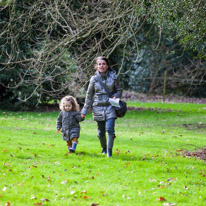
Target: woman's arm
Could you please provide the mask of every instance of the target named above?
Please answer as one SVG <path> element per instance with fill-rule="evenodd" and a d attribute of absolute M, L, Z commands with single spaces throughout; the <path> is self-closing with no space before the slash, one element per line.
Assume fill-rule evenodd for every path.
<path fill-rule="evenodd" d="M 119 78 L 115 79 L 114 78 L 115 84 L 114 83 L 115 88 L 115 92 L 112 97 L 119 98 L 121 98 L 123 90 L 120 84 Z"/>
<path fill-rule="evenodd" d="M 94 91 L 94 86 L 95 80 L 94 76 L 92 77 L 91 77 L 89 85 L 87 90 L 85 102 L 84 106 L 81 112 L 82 116 L 83 118 L 83 116 L 85 117 L 88 111 L 88 110 L 92 103 L 94 95 L 95 89 Z"/>

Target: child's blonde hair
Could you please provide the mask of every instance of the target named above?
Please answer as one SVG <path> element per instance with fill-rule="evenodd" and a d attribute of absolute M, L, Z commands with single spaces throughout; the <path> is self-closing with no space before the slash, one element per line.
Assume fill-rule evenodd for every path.
<path fill-rule="evenodd" d="M 70 102 L 72 105 L 72 111 L 79 111 L 79 105 L 74 97 L 67 95 L 69 96 L 65 96 L 65 97 L 61 99 L 60 106 L 60 110 L 65 111 L 65 108 L 64 108 L 66 104 L 66 103 Z"/>

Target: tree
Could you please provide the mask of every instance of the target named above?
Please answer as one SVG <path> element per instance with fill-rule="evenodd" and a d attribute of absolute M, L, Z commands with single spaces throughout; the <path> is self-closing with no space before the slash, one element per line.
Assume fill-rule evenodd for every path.
<path fill-rule="evenodd" d="M 151 21 L 159 26 L 159 29 L 165 31 L 163 32 L 169 33 L 172 38 L 176 38 L 182 44 L 187 48 L 192 49 L 199 52 L 200 57 L 206 57 L 205 54 L 206 44 L 205 46 L 206 38 L 205 34 L 206 32 L 206 5 L 204 0 L 186 0 L 182 1 L 176 0 L 155 0 L 151 2 L 150 12 L 151 16 Z"/>
<path fill-rule="evenodd" d="M 90 77 L 94 72 L 93 67 L 95 56 L 104 55 L 111 58 L 114 67 L 123 78 L 128 78 L 135 83 L 136 79 L 131 80 L 137 74 L 142 74 L 142 80 L 145 80 L 141 87 L 146 88 L 145 92 L 156 90 L 161 86 L 159 75 L 165 70 L 165 65 L 170 64 L 170 75 L 183 75 L 187 69 L 186 79 L 191 77 L 196 80 L 200 77 L 204 77 L 201 81 L 205 80 L 204 61 L 200 58 L 203 54 L 205 47 L 205 7 L 202 0 L 186 0 L 182 1 L 172 0 L 159 0 L 151 1 L 127 0 L 123 1 L 109 0 L 54 0 L 48 1 L 18 0 L 0 1 L 0 72 L 0 98 L 1 102 L 9 97 L 12 104 L 20 101 L 33 105 L 53 99 L 59 99 L 63 95 L 70 93 L 76 96 L 84 92 Z M 199 61 L 193 58 L 198 56 L 190 51 L 191 55 L 186 64 L 181 64 L 175 54 L 185 53 L 184 49 L 177 42 L 182 43 L 185 48 L 191 48 L 199 52 Z M 178 64 L 174 71 L 174 66 L 169 59 L 175 59 Z M 169 46 L 165 46 L 167 42 L 173 43 Z M 176 51 L 181 47 L 181 53 Z M 126 64 L 130 67 L 124 68 Z M 168 41 L 168 34 L 171 38 Z M 132 87 L 131 83 L 127 85 Z"/>
<path fill-rule="evenodd" d="M 134 29 L 138 27 L 144 17 L 144 3 L 133 1 L 112 1 L 108 0 L 86 1 L 67 0 L 37 1 L 17 0 L 3 6 L 1 6 L 1 33 L 0 37 L 1 45 L 1 67 L 0 83 L 2 86 L 2 91 L 9 89 L 13 94 L 13 100 L 17 99 L 26 102 L 32 97 L 35 104 L 51 98 L 59 98 L 66 93 L 70 92 L 76 95 L 81 92 L 81 88 L 87 85 L 89 78 L 93 72 L 93 61 L 96 56 L 101 55 L 109 56 L 118 46 L 126 44 L 130 38 L 139 31 Z"/>
<path fill-rule="evenodd" d="M 116 59 L 121 66 L 121 62 L 123 62 L 121 74 L 123 78 L 124 88 L 130 89 L 134 91 L 153 94 L 162 94 L 164 83 L 164 73 L 167 72 L 166 81 L 167 79 L 167 92 L 169 93 L 183 95 L 195 95 L 203 98 L 206 94 L 204 90 L 206 83 L 205 60 L 201 58 L 197 58 L 197 53 L 190 50 L 185 50 L 183 46 L 176 40 L 172 40 L 165 32 L 160 33 L 157 26 L 149 24 L 145 24 L 141 31 L 136 36 L 127 46 L 126 48 L 119 47 L 112 55 L 112 59 Z M 124 56 L 121 56 L 121 51 L 125 49 Z M 136 42 L 138 42 L 138 47 L 136 47 Z"/>

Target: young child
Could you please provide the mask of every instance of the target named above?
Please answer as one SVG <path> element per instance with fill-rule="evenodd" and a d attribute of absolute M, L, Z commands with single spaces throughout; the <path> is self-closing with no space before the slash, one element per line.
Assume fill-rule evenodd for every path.
<path fill-rule="evenodd" d="M 75 98 L 71 96 L 65 96 L 65 97 L 61 99 L 60 105 L 60 109 L 61 111 L 58 117 L 57 122 L 57 126 L 56 124 L 58 134 L 61 129 L 63 140 L 66 141 L 68 147 L 69 153 L 74 153 L 78 143 L 78 139 L 80 135 L 80 127 L 79 122 L 84 120 L 79 112 L 79 106 Z"/>

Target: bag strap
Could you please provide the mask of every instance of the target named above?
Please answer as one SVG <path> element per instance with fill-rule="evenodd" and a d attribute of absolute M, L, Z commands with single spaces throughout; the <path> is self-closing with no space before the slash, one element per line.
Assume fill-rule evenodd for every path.
<path fill-rule="evenodd" d="M 99 76 L 96 76 L 96 81 L 97 79 L 100 84 L 105 90 L 109 96 L 110 98 L 112 95 L 112 93 L 110 93 L 104 84 Z"/>

